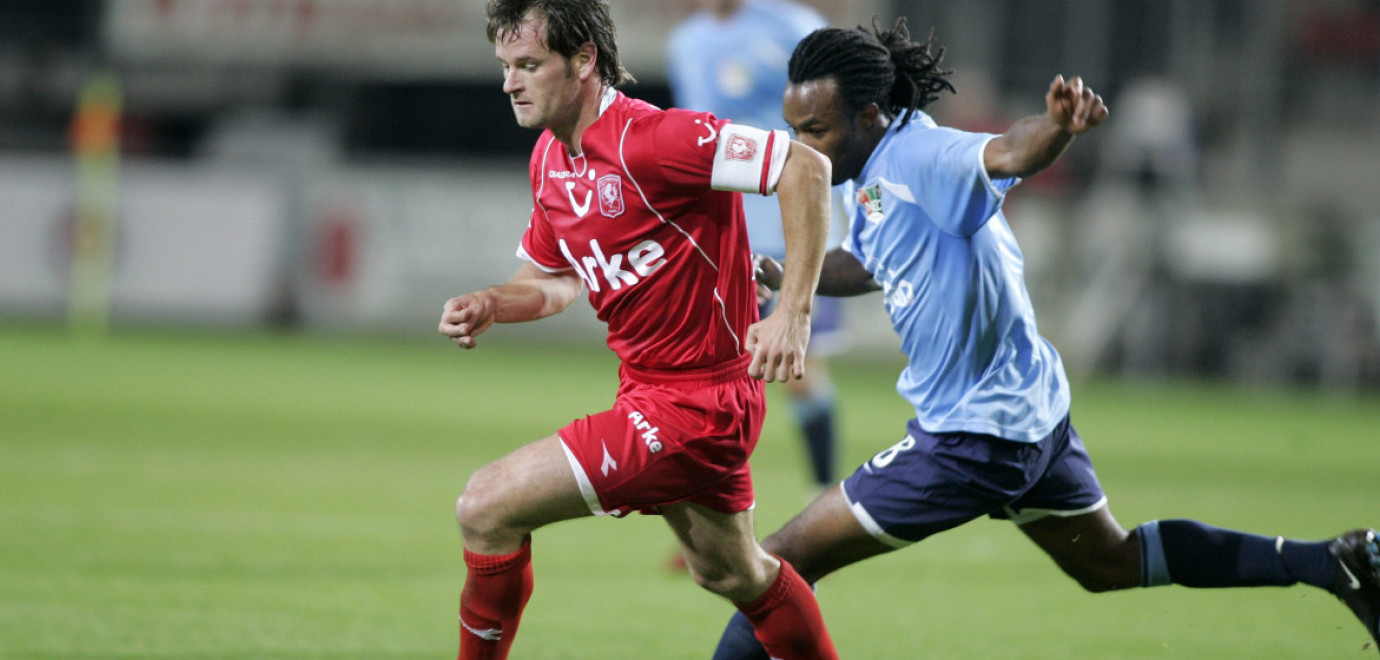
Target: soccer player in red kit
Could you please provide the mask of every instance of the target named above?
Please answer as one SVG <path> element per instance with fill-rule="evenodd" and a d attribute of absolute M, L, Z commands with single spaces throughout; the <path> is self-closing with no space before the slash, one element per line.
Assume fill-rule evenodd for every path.
<path fill-rule="evenodd" d="M 614 86 L 632 78 L 620 64 L 606 0 L 492 0 L 487 4 L 488 28 L 517 120 L 524 127 L 542 129 L 529 165 L 534 207 L 517 255 L 526 261 L 506 283 L 451 299 L 445 304 L 439 330 L 465 349 L 495 323 L 531 321 L 563 311 L 587 288 L 590 302 L 608 327 L 608 344 L 621 360 L 619 389 L 612 408 L 574 421 L 549 437 L 528 444 L 473 473 L 456 505 L 468 570 L 460 605 L 460 658 L 505 658 L 532 590 L 531 531 L 548 524 L 587 515 L 661 514 L 676 534 L 698 585 L 729 599 L 753 622 L 757 635 L 772 656 L 787 659 L 837 658 L 810 589 L 788 564 L 764 552 L 755 539 L 752 517 L 753 490 L 747 461 L 758 439 L 765 410 L 763 382 L 801 377 L 810 316 L 829 219 L 829 162 L 780 132 L 738 125 L 708 113 L 661 109 L 622 95 Z M 777 311 L 758 322 L 753 268 L 741 203 L 741 193 L 778 195 L 790 257 Z"/>

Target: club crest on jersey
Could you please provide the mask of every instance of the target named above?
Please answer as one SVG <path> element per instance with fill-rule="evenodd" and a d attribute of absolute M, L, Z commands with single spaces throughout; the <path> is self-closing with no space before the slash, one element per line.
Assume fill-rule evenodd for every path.
<path fill-rule="evenodd" d="M 611 218 L 616 218 L 624 212 L 624 206 L 621 175 L 616 174 L 607 174 L 597 179 L 597 188 L 601 215 Z"/>
<path fill-rule="evenodd" d="M 739 135 L 732 135 L 729 140 L 726 146 L 725 151 L 726 158 L 732 160 L 752 161 L 756 154 L 757 150 L 757 144 L 755 140 Z"/>
<path fill-rule="evenodd" d="M 874 223 L 880 222 L 883 218 L 882 202 L 880 192 L 880 184 L 858 189 L 855 198 L 857 203 L 861 206 L 867 221 Z"/>

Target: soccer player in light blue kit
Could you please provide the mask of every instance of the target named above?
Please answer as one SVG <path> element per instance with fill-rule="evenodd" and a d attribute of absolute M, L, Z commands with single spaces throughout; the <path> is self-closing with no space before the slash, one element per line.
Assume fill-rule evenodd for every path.
<path fill-rule="evenodd" d="M 785 0 L 698 0 L 699 10 L 676 27 L 668 43 L 668 71 L 676 107 L 712 112 L 723 119 L 767 129 L 787 129 L 781 114 L 782 95 L 787 83 L 787 62 L 797 42 L 812 31 L 827 25 L 823 17 L 812 8 Z M 807 449 L 813 483 L 820 490 L 834 485 L 837 448 L 835 392 L 824 357 L 842 345 L 841 304 L 836 298 L 816 298 L 812 312 L 812 330 L 805 378 L 783 382 L 791 397 L 794 415 Z M 770 197 L 743 195 L 743 203 L 752 251 L 778 259 L 786 255 L 778 205 Z M 831 231 L 830 248 L 838 245 L 840 231 Z"/>
<path fill-rule="evenodd" d="M 1054 78 L 1046 96 L 1047 112 L 1018 121 L 1003 135 L 971 133 L 937 126 L 922 109 L 951 87 L 930 42 L 911 43 L 903 19 L 889 29 L 824 29 L 805 37 L 793 54 L 783 113 L 800 141 L 832 159 L 834 183 L 853 184 L 851 232 L 842 246 L 826 255 L 818 291 L 827 295 L 855 295 L 880 290 L 908 361 L 896 387 L 916 411 L 901 442 L 875 455 L 837 488 L 827 491 L 762 544 L 813 582 L 844 566 L 907 546 L 983 515 L 1011 520 L 1063 570 L 1091 592 L 1171 584 L 1207 588 L 1307 584 L 1329 591 L 1346 603 L 1380 644 L 1380 550 L 1374 530 L 1358 529 L 1328 541 L 1311 542 L 1241 533 L 1190 520 L 1154 520 L 1127 531 L 1113 518 L 1082 441 L 1071 424 L 1069 384 L 1056 349 L 1039 335 L 1023 276 L 1023 258 L 1001 209 L 1005 193 L 1055 161 L 1075 137 L 1109 116 L 1101 99 L 1077 79 Z M 763 658 L 744 618 L 732 620 L 714 656 L 717 660 Z M 778 270 L 771 266 L 758 279 L 770 287 Z"/>

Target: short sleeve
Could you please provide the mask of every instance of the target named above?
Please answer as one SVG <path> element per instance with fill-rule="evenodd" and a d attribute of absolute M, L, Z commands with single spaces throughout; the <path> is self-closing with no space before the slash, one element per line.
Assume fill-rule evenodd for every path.
<path fill-rule="evenodd" d="M 629 125 L 623 139 L 623 153 L 630 158 L 625 165 L 634 172 L 650 168 L 657 172 L 653 178 L 675 188 L 699 188 L 707 191 L 710 187 L 715 153 L 720 132 L 729 121 L 716 118 L 712 113 L 670 109 L 635 121 Z"/>
<path fill-rule="evenodd" d="M 850 179 L 838 186 L 840 193 L 846 230 L 840 248 L 857 258 L 861 262 L 866 263 L 866 257 L 862 252 L 862 247 L 858 233 L 865 224 L 853 215 L 862 207 L 856 199 L 857 187 L 854 180 Z"/>
<path fill-rule="evenodd" d="M 565 259 L 542 210 L 538 207 L 533 209 L 527 228 L 522 237 L 516 253 L 517 257 L 531 263 L 547 273 L 555 273 L 570 270 L 571 266 Z"/>
<path fill-rule="evenodd" d="M 544 154 L 552 147 L 554 137 L 545 132 L 538 142 L 529 161 L 529 179 L 532 183 L 532 209 L 528 224 L 517 249 L 516 256 L 549 273 L 555 273 L 570 269 L 569 263 L 564 257 L 543 209 L 537 201 L 538 187 L 545 181 L 541 169 Z"/>
<path fill-rule="evenodd" d="M 773 193 L 791 143 L 783 131 L 768 131 L 719 119 L 711 113 L 671 109 L 631 124 L 623 138 L 623 152 L 632 158 L 626 166 L 635 171 L 655 163 L 658 179 L 675 188 L 697 188 L 764 194 Z"/>
<path fill-rule="evenodd" d="M 981 228 L 1000 208 L 1007 191 L 1020 182 L 1019 178 L 992 180 L 987 174 L 983 159 L 983 153 L 988 142 L 998 136 L 985 133 L 972 133 L 944 127 L 937 127 L 910 134 L 905 144 L 894 145 L 900 154 L 927 156 L 898 158 L 901 177 L 915 196 L 916 202 L 941 230 L 959 236 L 970 236 Z"/>

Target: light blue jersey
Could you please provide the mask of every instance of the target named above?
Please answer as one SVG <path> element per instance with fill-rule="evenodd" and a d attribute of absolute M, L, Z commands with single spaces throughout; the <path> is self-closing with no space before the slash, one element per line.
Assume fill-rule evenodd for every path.
<path fill-rule="evenodd" d="M 1004 196 L 1020 179 L 989 180 L 983 164 L 983 149 L 996 136 L 938 127 L 928 115 L 917 111 L 906 126 L 896 119 L 867 162 L 849 194 L 850 231 L 843 244 L 883 286 L 885 305 L 909 362 L 897 382 L 898 392 L 913 405 L 920 427 L 930 433 L 965 432 L 992 435 L 1015 441 L 1036 442 L 1048 435 L 1069 412 L 1069 385 L 1059 356 L 1053 346 L 1038 334 L 1033 308 L 1024 281 L 1022 255 L 1001 209 Z"/>
<path fill-rule="evenodd" d="M 722 21 L 711 11 L 699 11 L 680 24 L 672 34 L 668 47 L 668 72 L 676 107 L 712 112 L 719 117 L 763 129 L 787 129 L 782 113 L 782 96 L 787 83 L 787 64 L 797 43 L 811 32 L 826 25 L 826 21 L 812 8 L 780 0 L 748 0 L 732 15 Z M 785 248 L 778 201 L 757 195 L 743 195 L 743 204 L 753 251 L 779 258 L 784 257 Z"/>

